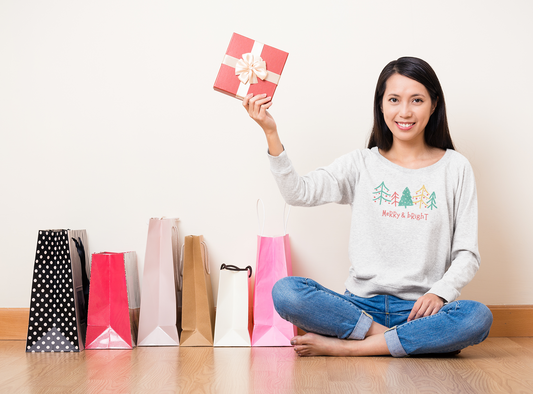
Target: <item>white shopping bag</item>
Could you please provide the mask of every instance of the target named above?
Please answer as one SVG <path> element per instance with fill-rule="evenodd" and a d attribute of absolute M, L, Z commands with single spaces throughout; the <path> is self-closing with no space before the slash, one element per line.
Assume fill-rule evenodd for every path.
<path fill-rule="evenodd" d="M 250 280 L 252 273 L 252 268 L 249 266 L 243 269 L 230 265 L 222 264 L 220 273 L 215 328 L 214 346 L 251 346 L 251 336 L 252 326 L 250 308 Z"/>

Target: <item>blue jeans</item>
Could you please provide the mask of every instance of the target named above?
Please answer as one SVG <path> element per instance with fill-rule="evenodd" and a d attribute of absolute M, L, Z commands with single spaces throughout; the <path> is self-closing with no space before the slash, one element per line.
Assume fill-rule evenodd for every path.
<path fill-rule="evenodd" d="M 492 323 L 492 314 L 485 305 L 474 301 L 455 301 L 444 305 L 437 314 L 406 322 L 415 302 L 401 299 L 390 295 L 380 295 L 369 298 L 358 297 L 347 291 L 342 295 L 334 292 L 309 279 L 298 277 L 287 277 L 278 281 L 273 288 L 272 293 L 275 308 L 281 317 L 308 332 L 345 339 L 363 340 L 373 321 L 390 328 L 384 333 L 388 348 L 392 356 L 399 357 L 418 354 L 453 352 L 481 342 L 487 337 Z"/>

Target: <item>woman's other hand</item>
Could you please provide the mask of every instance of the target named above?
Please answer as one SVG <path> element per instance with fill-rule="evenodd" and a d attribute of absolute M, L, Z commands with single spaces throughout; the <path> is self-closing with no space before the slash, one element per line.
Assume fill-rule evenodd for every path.
<path fill-rule="evenodd" d="M 431 293 L 427 293 L 416 301 L 407 320 L 408 322 L 419 318 L 428 316 L 436 314 L 440 310 L 444 304 L 444 300 L 440 297 L 436 295 Z"/>

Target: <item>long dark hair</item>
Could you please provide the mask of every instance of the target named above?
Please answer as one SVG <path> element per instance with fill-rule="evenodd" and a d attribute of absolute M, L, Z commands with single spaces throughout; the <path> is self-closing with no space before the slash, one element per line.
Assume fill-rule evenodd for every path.
<path fill-rule="evenodd" d="M 436 103 L 436 107 L 426 126 L 424 134 L 425 141 L 428 146 L 444 149 L 454 149 L 448 126 L 444 96 L 440 83 L 434 71 L 428 63 L 421 59 L 413 57 L 402 57 L 387 64 L 380 74 L 376 87 L 374 101 L 374 122 L 368 144 L 368 148 L 377 147 L 387 152 L 392 147 L 393 139 L 393 135 L 385 122 L 382 110 L 382 102 L 386 87 L 387 80 L 393 75 L 397 73 L 423 84 L 429 93 L 432 103 Z"/>

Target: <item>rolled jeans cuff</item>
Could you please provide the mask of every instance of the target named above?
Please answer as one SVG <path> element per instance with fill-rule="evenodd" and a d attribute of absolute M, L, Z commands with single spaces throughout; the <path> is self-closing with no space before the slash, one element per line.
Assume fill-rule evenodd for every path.
<path fill-rule="evenodd" d="M 354 329 L 347 339 L 360 340 L 364 339 L 373 321 L 373 318 L 365 312 L 363 311 Z"/>
<path fill-rule="evenodd" d="M 390 352 L 393 357 L 403 357 L 407 356 L 407 354 L 402 346 L 397 333 L 396 327 L 393 327 L 385 332 L 384 334 L 387 345 Z"/>

